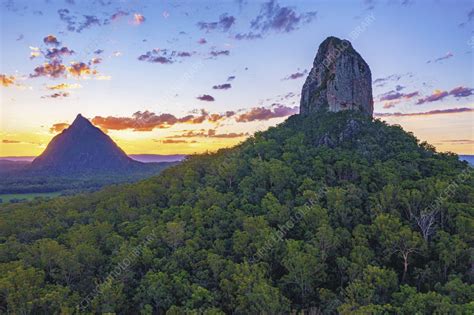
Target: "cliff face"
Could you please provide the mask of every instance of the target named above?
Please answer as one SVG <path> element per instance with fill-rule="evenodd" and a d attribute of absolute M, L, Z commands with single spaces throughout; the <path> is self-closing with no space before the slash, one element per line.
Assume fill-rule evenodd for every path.
<path fill-rule="evenodd" d="M 335 37 L 330 37 L 321 43 L 314 61 L 313 66 L 303 86 L 300 104 L 300 114 L 306 114 L 324 109 L 334 112 L 345 110 L 357 110 L 371 116 L 373 112 L 372 81 L 371 72 L 369 66 L 360 55 L 354 49 L 349 41 L 340 39 Z"/>

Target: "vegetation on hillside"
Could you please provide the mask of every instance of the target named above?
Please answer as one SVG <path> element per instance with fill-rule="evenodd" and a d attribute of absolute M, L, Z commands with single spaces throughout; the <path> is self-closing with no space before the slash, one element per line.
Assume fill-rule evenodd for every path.
<path fill-rule="evenodd" d="M 292 116 L 285 123 L 254 136 L 235 148 L 193 157 L 153 178 L 133 184 L 107 188 L 95 193 L 0 207 L 0 308 L 12 313 L 34 313 L 113 312 L 123 314 L 179 314 L 183 313 L 230 314 L 284 313 L 293 310 L 318 310 L 325 314 L 337 313 L 346 314 L 474 314 L 474 289 L 471 262 L 474 233 L 474 181 L 470 168 L 453 154 L 441 154 L 400 128 L 347 111 L 336 113 L 316 113 L 308 117 Z"/>
<path fill-rule="evenodd" d="M 88 192 L 95 191 L 105 186 L 114 184 L 135 182 L 148 177 L 159 174 L 164 169 L 178 163 L 179 162 L 161 162 L 157 163 L 146 163 L 140 168 L 119 172 L 103 171 L 87 172 L 66 174 L 52 174 L 47 171 L 40 172 L 31 170 L 26 167 L 20 169 L 0 171 L 0 175 L 2 179 L 0 182 L 0 194 L 18 194 L 39 193 L 60 192 L 65 195 L 69 195 L 81 192 Z"/>

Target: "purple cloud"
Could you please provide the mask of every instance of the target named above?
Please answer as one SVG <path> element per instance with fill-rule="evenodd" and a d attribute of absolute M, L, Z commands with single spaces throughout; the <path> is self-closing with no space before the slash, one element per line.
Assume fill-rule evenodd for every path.
<path fill-rule="evenodd" d="M 473 94 L 474 90 L 474 89 L 470 88 L 463 87 L 462 85 L 451 90 L 449 93 L 451 95 L 458 98 L 463 97 L 467 97 Z"/>
<path fill-rule="evenodd" d="M 316 16 L 317 12 L 307 12 L 299 14 L 291 7 L 280 6 L 275 0 L 272 0 L 263 4 L 260 13 L 251 23 L 251 28 L 260 31 L 264 33 L 271 30 L 279 32 L 290 32 L 296 30 L 303 24 L 311 22 Z"/>
<path fill-rule="evenodd" d="M 426 103 L 428 103 L 438 101 L 443 99 L 449 96 L 453 96 L 457 98 L 459 98 L 468 97 L 472 95 L 474 91 L 474 89 L 461 86 L 455 88 L 448 92 L 448 91 L 437 90 L 432 94 L 423 98 L 419 99 L 416 104 L 419 105 Z"/>
<path fill-rule="evenodd" d="M 200 96 L 199 96 L 196 98 L 202 101 L 206 101 L 210 102 L 215 101 L 215 98 L 210 95 L 205 94 Z"/>
<path fill-rule="evenodd" d="M 201 30 L 205 30 L 207 32 L 215 30 L 220 30 L 226 33 L 235 22 L 235 20 L 236 20 L 234 16 L 229 16 L 228 14 L 224 14 L 219 17 L 219 21 L 213 22 L 200 22 L 196 23 Z"/>
<path fill-rule="evenodd" d="M 289 75 L 282 79 L 283 80 L 294 80 L 302 77 L 306 75 L 308 71 L 306 70 L 302 71 L 299 71 Z"/>
<path fill-rule="evenodd" d="M 213 86 L 213 89 L 220 90 L 226 90 L 231 88 L 232 87 L 231 84 L 227 83 L 224 84 L 216 85 Z"/>
<path fill-rule="evenodd" d="M 195 52 L 179 51 L 170 51 L 166 49 L 153 49 L 138 57 L 138 60 L 142 61 L 146 61 L 152 63 L 171 64 L 177 61 L 177 58 L 184 58 L 192 56 Z"/>
<path fill-rule="evenodd" d="M 433 63 L 435 63 L 445 60 L 452 58 L 454 55 L 453 53 L 449 52 L 447 53 L 445 53 L 447 54 L 443 56 L 435 59 L 433 60 L 428 60 L 427 63 L 435 62 Z"/>
<path fill-rule="evenodd" d="M 210 54 L 211 56 L 216 57 L 222 55 L 228 56 L 230 53 L 230 51 L 229 50 L 225 50 L 217 51 L 213 50 L 215 51 L 211 51 Z"/>

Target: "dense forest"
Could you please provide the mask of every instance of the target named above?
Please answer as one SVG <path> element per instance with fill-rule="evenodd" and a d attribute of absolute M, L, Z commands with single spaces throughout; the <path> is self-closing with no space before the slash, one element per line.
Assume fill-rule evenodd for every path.
<path fill-rule="evenodd" d="M 88 192 L 95 191 L 105 186 L 114 184 L 135 182 L 148 177 L 158 174 L 163 170 L 178 163 L 179 162 L 161 162 L 157 163 L 146 163 L 142 168 L 137 170 L 125 171 L 121 173 L 113 172 L 87 172 L 79 174 L 51 174 L 48 172 L 37 172 L 29 170 L 27 164 L 21 168 L 13 167 L 6 167 L 0 170 L 0 175 L 2 179 L 0 182 L 0 194 L 21 193 L 36 193 L 59 192 L 65 195 L 75 194 L 81 192 Z"/>
<path fill-rule="evenodd" d="M 428 143 L 421 143 L 412 135 L 395 126 L 349 111 L 335 113 L 320 112 L 307 116 L 293 116 L 279 126 L 260 132 L 237 147 L 210 154 L 194 156 L 154 177 L 137 183 L 110 187 L 95 193 L 0 206 L 0 308 L 4 313 L 27 314 L 115 313 L 120 314 L 275 314 L 301 310 L 325 314 L 474 314 L 473 256 L 474 226 L 474 180 L 470 167 L 453 154 L 438 153 Z"/>

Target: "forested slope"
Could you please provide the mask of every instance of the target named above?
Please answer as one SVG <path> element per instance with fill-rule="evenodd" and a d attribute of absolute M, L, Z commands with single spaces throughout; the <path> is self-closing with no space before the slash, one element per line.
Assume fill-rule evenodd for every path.
<path fill-rule="evenodd" d="M 136 314 L 179 314 L 184 312 L 254 314 L 265 312 L 272 314 L 304 309 L 318 310 L 323 313 L 466 314 L 474 312 L 471 257 L 473 241 L 474 181 L 470 169 L 453 154 L 439 154 L 428 144 L 420 144 L 414 136 L 401 129 L 350 111 L 335 113 L 317 112 L 307 117 L 293 115 L 285 123 L 254 136 L 235 148 L 193 157 L 153 178 L 135 184 L 108 188 L 96 193 L 0 207 L 0 306 L 10 313 L 110 312 Z"/>

